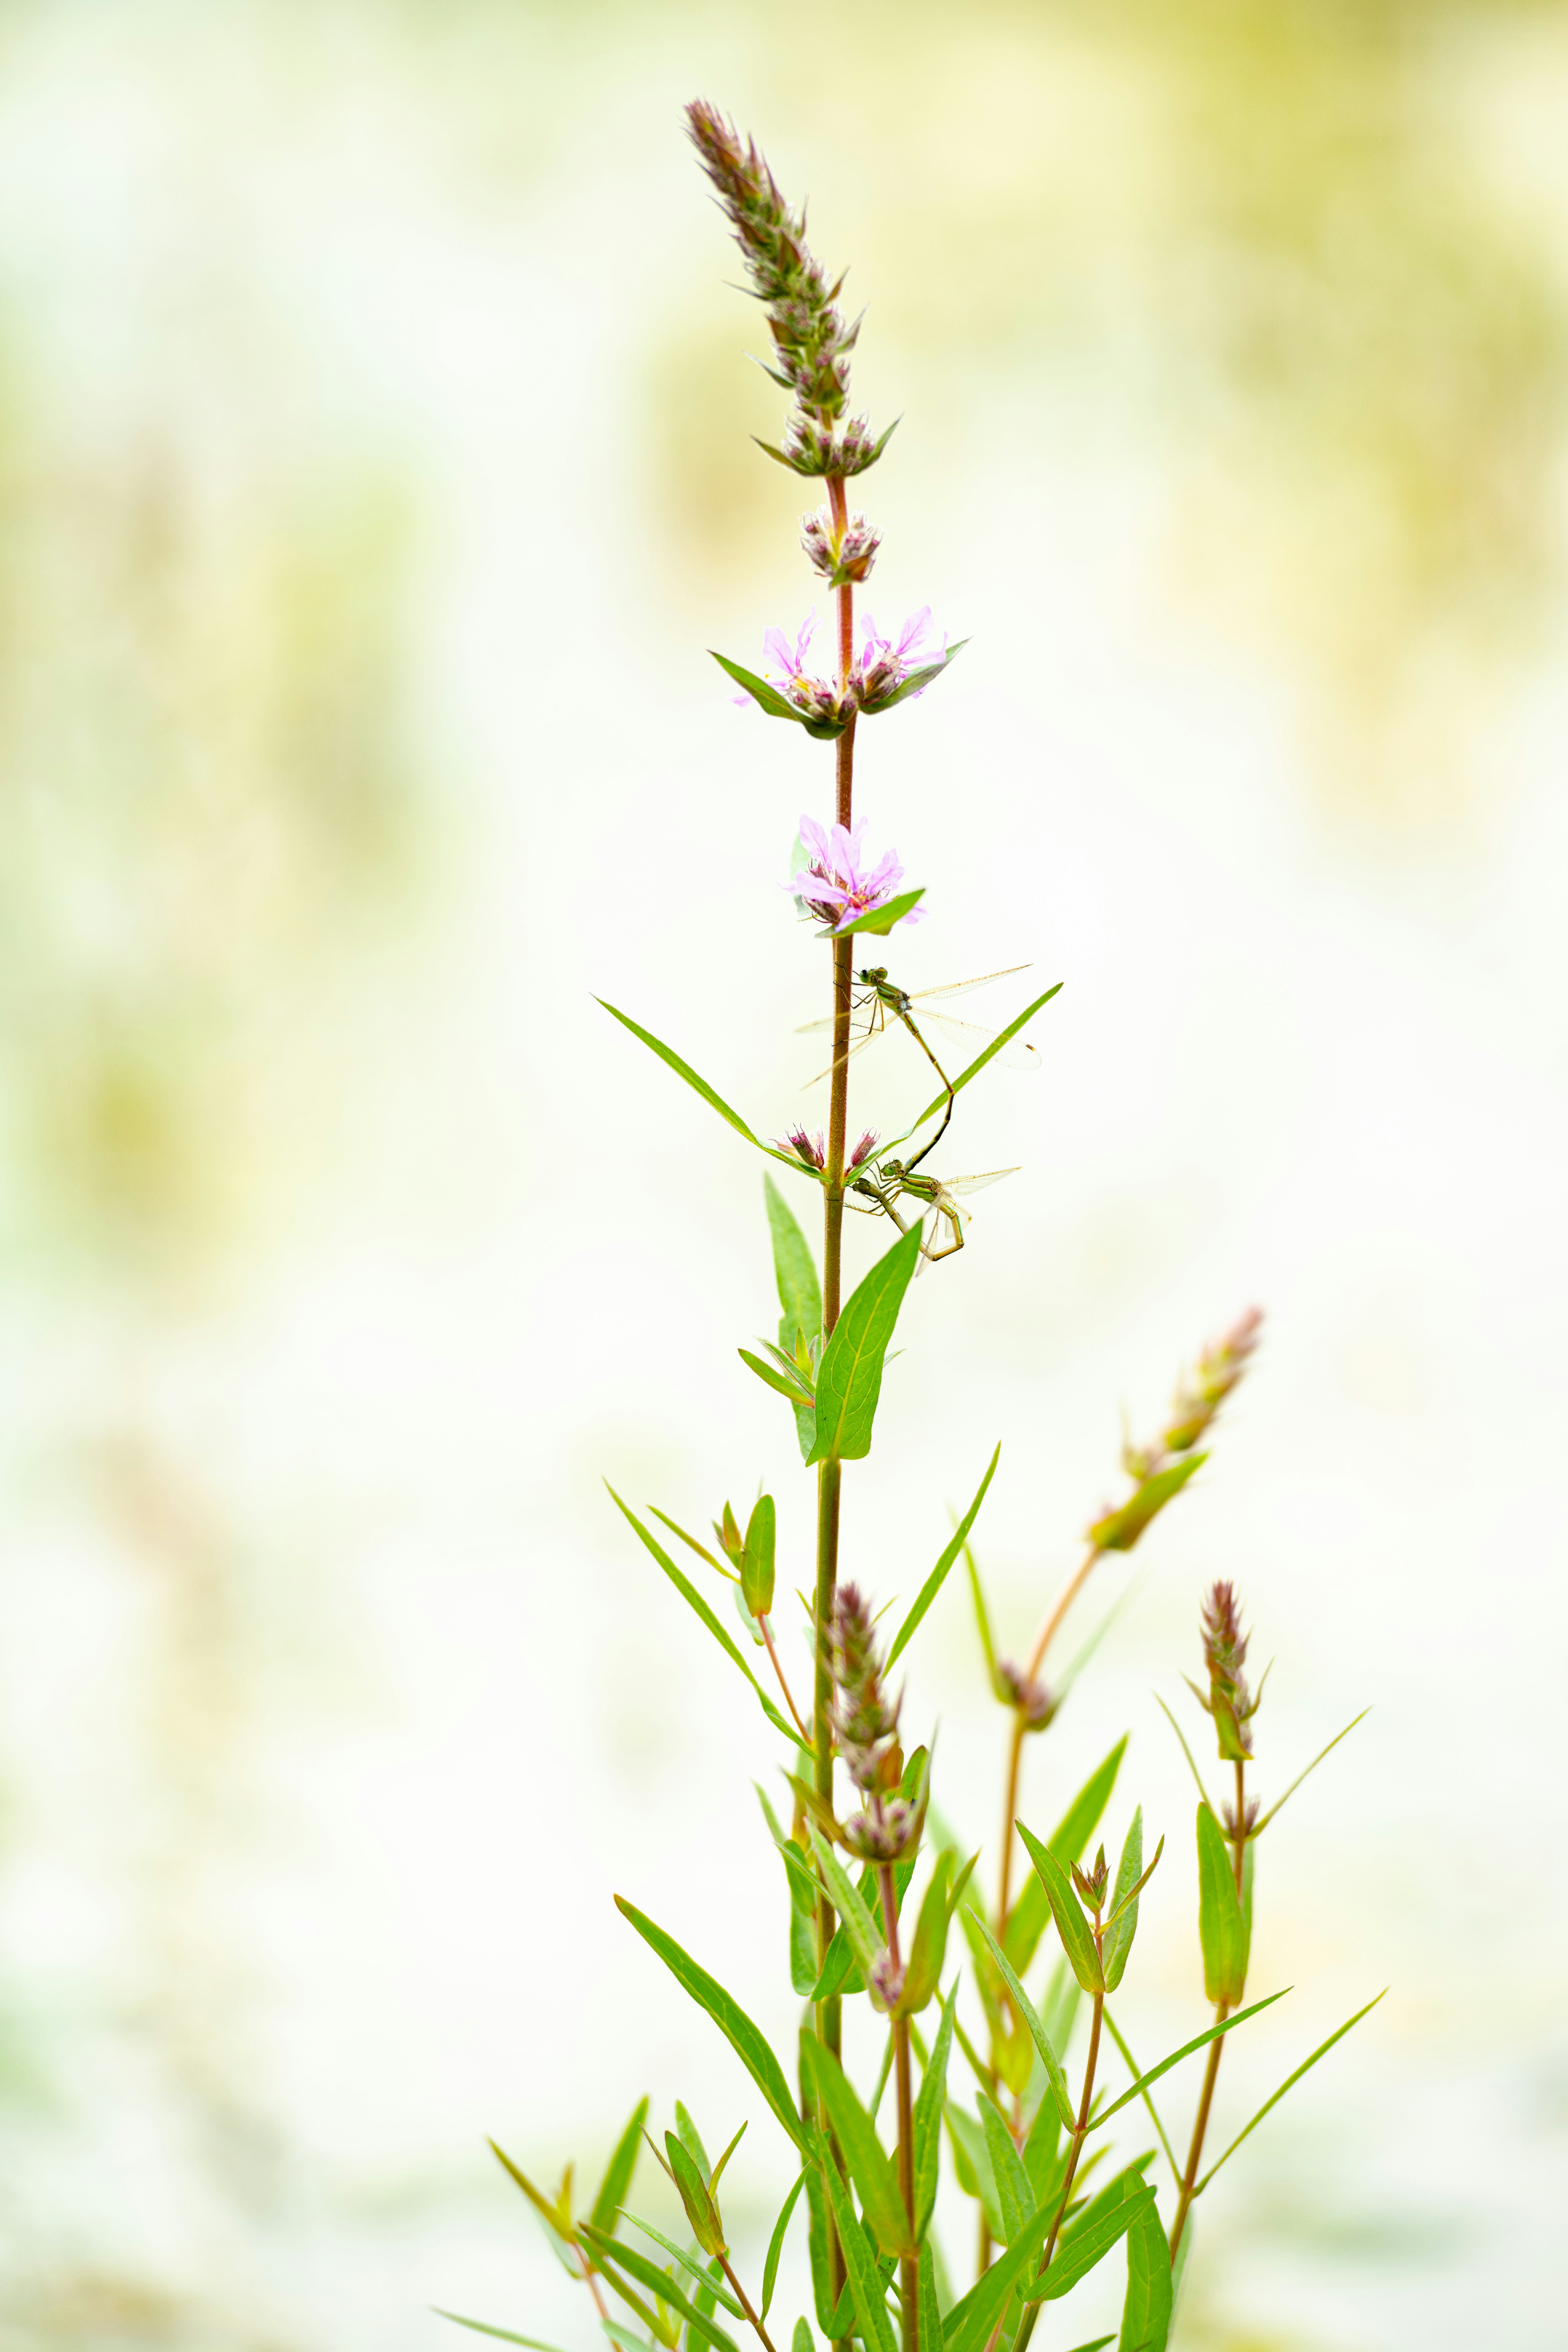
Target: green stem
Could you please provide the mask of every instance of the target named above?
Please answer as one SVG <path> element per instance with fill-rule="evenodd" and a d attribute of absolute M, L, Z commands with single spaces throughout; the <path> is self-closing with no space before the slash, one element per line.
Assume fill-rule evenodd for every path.
<path fill-rule="evenodd" d="M 1048 2269 L 1069 2203 L 1076 2173 L 1089 2127 L 1102 2023 L 1103 1993 L 1093 1995 L 1091 2032 L 1079 2109 L 1060 2198 L 1037 2276 L 1041 2278 Z M 1040 2303 L 1027 2305 L 1015 2341 L 1014 2352 L 1026 2352 L 1041 2306 Z M 1095 1929 L 1096 1948 L 1100 1947 L 1101 1932 L 1097 1919 Z"/>

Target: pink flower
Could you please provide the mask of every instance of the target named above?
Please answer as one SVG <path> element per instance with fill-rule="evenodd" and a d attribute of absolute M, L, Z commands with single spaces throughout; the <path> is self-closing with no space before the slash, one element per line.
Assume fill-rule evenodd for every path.
<path fill-rule="evenodd" d="M 826 1167 L 826 1147 L 825 1135 L 819 1129 L 814 1136 L 807 1133 L 803 1125 L 796 1124 L 784 1139 L 774 1139 L 776 1146 L 782 1151 L 794 1151 L 806 1167 L 820 1171 Z"/>
<path fill-rule="evenodd" d="M 863 635 L 858 669 L 860 704 L 869 711 L 919 669 L 942 664 L 946 658 L 946 633 L 936 630 L 929 606 L 922 609 L 905 624 L 896 639 L 881 636 L 868 614 L 863 620 Z"/>
<path fill-rule="evenodd" d="M 865 1130 L 846 1164 L 851 1169 L 859 1167 L 874 1150 L 879 1139 L 879 1132 L 875 1130 Z"/>
<path fill-rule="evenodd" d="M 842 720 L 841 698 L 837 683 L 814 677 L 805 667 L 815 627 L 814 611 L 801 625 L 793 646 L 785 632 L 773 626 L 763 633 L 764 677 L 805 719 L 820 722 Z M 735 698 L 742 702 L 750 698 L 743 696 Z"/>
<path fill-rule="evenodd" d="M 835 929 L 842 929 L 860 916 L 875 910 L 891 898 L 905 871 L 892 851 L 873 864 L 864 845 L 865 819 L 850 832 L 837 824 L 825 828 L 809 816 L 802 815 L 799 835 L 808 860 L 784 885 L 814 916 Z M 903 921 L 917 920 L 921 909 L 915 908 Z"/>

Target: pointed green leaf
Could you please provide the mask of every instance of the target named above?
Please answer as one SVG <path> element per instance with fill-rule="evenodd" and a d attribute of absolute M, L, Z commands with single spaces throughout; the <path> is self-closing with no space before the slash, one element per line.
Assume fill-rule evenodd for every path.
<path fill-rule="evenodd" d="M 860 2199 L 863 2214 L 883 2254 L 912 2257 L 917 2251 L 900 2194 L 895 2165 L 883 2150 L 874 2126 L 835 2056 L 811 2033 L 803 2033 L 803 2056 L 826 2112 L 835 2137 Z"/>
<path fill-rule="evenodd" d="M 748 1519 L 741 1566 L 742 1590 L 748 1609 L 754 1617 L 766 1617 L 773 1605 L 775 1574 L 776 1518 L 773 1499 L 768 1495 L 760 1496 Z"/>
<path fill-rule="evenodd" d="M 951 1849 L 942 1849 L 937 1855 L 935 1865 L 921 1903 L 907 1967 L 904 1990 L 898 2005 L 899 2014 L 909 2017 L 919 2013 L 927 2005 L 938 1985 L 944 1962 L 949 1919 L 948 1888 L 952 1859 Z"/>
<path fill-rule="evenodd" d="M 483 2323 L 433 2305 L 436 2314 L 467 2328 L 514 2345 L 528 2347 L 528 2352 L 557 2352 L 557 2348 L 536 2339 Z"/>
<path fill-rule="evenodd" d="M 898 2352 L 881 2278 L 868 2242 L 857 2219 L 847 2191 L 830 2154 L 824 2158 L 822 2173 L 842 2252 L 859 2331 L 869 2352 Z"/>
<path fill-rule="evenodd" d="M 704 2177 L 704 2169 L 679 2136 L 667 2131 L 664 2140 L 670 2173 L 696 2242 L 705 2254 L 716 2257 L 728 2251 L 718 2208 Z"/>
<path fill-rule="evenodd" d="M 1151 2148 L 1126 2166 L 1110 2179 L 1068 2221 L 1061 2233 L 1062 2245 L 1070 2244 L 1081 2232 L 1094 2224 L 1105 2212 L 1137 2195 L 1146 2185 L 1142 2176 L 1153 2159 L 1154 2151 Z"/>
<path fill-rule="evenodd" d="M 1212 2002 L 1235 2005 L 1243 1996 L 1248 1961 L 1247 1937 L 1235 1879 L 1231 1852 L 1215 1815 L 1206 1804 L 1197 1808 L 1197 1851 L 1200 1906 L 1199 1923 L 1206 1996 Z"/>
<path fill-rule="evenodd" d="M 993 2237 L 1001 2240 L 1002 2222 L 995 2182 L 983 2129 L 976 2116 L 950 2100 L 945 2112 L 954 2159 L 954 2172 L 964 2193 L 979 2199 Z"/>
<path fill-rule="evenodd" d="M 630 2189 L 650 2101 L 645 2095 L 634 2112 L 612 2154 L 589 2216 L 594 2225 L 604 2230 L 613 2230 L 616 2216 Z"/>
<path fill-rule="evenodd" d="M 1142 1874 L 1142 1806 L 1136 1808 L 1123 1845 L 1112 1894 L 1111 1920 L 1102 1942 L 1102 1963 L 1107 1990 L 1115 1990 L 1121 1981 L 1137 1928 L 1138 1906 L 1132 1891 Z"/>
<path fill-rule="evenodd" d="M 584 2231 L 597 2255 L 605 2263 L 624 2271 L 684 2319 L 690 2332 L 713 2347 L 715 2352 L 739 2352 L 733 2338 L 688 2298 L 668 2272 L 661 2270 L 648 2258 L 623 2242 L 589 2227 Z"/>
<path fill-rule="evenodd" d="M 942 2343 L 943 2326 L 937 2289 L 934 2246 L 929 2238 L 923 2238 L 921 2247 L 917 2273 L 918 2341 L 932 2352 L 939 2352 Z"/>
<path fill-rule="evenodd" d="M 861 715 L 867 719 L 879 715 L 919 693 L 939 677 L 969 641 L 962 640 L 948 648 L 942 660 L 918 668 L 889 692 L 862 705 Z"/>
<path fill-rule="evenodd" d="M 1332 1739 L 1290 1784 L 1257 1823 L 1252 1834 L 1258 1837 L 1274 1818 L 1295 1791 L 1343 1738 L 1347 1737 L 1371 1711 L 1369 1707 L 1364 1709 Z"/>
<path fill-rule="evenodd" d="M 839 929 L 817 935 L 843 939 L 854 934 L 864 934 L 881 937 L 889 935 L 895 925 L 910 912 L 925 894 L 923 887 L 897 897 Z"/>
<path fill-rule="evenodd" d="M 1128 1741 L 1125 1734 L 1095 1770 L 1073 1801 L 1047 1844 L 1067 1866 L 1080 1861 L 1089 1839 L 1099 1823 L 1112 1793 Z M 1050 1912 L 1045 1887 L 1037 1876 L 1029 1877 L 1010 1913 L 1003 1941 L 1010 1963 L 1020 1975 L 1027 1970 Z"/>
<path fill-rule="evenodd" d="M 802 1229 L 771 1175 L 764 1175 L 764 1195 L 770 1229 L 775 1279 L 781 1311 L 779 1347 L 787 1355 L 793 1355 L 796 1333 L 803 1334 L 808 1342 L 816 1339 L 822 1328 L 822 1303 L 820 1286 L 814 1256 Z"/>
<path fill-rule="evenodd" d="M 797 2318 L 795 2328 L 791 2352 L 816 2352 L 815 2343 L 808 2322 L 802 2316 Z"/>
<path fill-rule="evenodd" d="M 963 1548 L 973 1610 L 987 1670 L 988 1682 L 994 1695 L 1001 1698 L 1005 1695 L 998 1682 L 994 1642 L 977 1565 L 972 1548 L 966 1541 Z"/>
<path fill-rule="evenodd" d="M 799 1165 L 790 1155 L 775 1150 L 756 1136 L 742 1118 L 680 1056 L 625 1013 L 605 1000 L 595 1000 L 692 1087 L 734 1130 L 763 1153 L 785 1165 Z"/>
<path fill-rule="evenodd" d="M 788 1724 L 770 1699 L 732 1640 L 689 1580 L 606 1480 L 606 1490 L 643 1543 L 683 1598 L 749 1682 L 771 1724 L 796 1748 L 810 1753 L 793 1727 Z"/>
<path fill-rule="evenodd" d="M 742 1361 L 765 1385 L 786 1399 L 797 1410 L 809 1409 L 810 1400 L 799 1378 L 784 1372 L 767 1363 L 750 1350 L 738 1347 L 737 1353 Z"/>
<path fill-rule="evenodd" d="M 1050 2095 L 1066 2128 L 1074 2129 L 1076 2115 L 1061 2063 L 1040 2019 L 998 1940 L 984 1921 L 976 1916 L 976 1922 L 1020 2018 L 1045 2067 Z"/>
<path fill-rule="evenodd" d="M 563 2221 L 557 2206 L 543 2195 L 498 2144 L 491 2140 L 488 2143 L 500 2163 L 534 2207 L 555 2237 L 569 2245 L 574 2242 L 574 2232 Z"/>
<path fill-rule="evenodd" d="M 847 1301 L 824 1352 L 816 1383 L 816 1437 L 810 1461 L 861 1458 L 868 1453 L 885 1358 L 904 1295 L 918 1261 L 921 1231 L 918 1222 L 875 1264 Z"/>
<path fill-rule="evenodd" d="M 1037 1873 L 1045 1887 L 1062 1946 L 1079 1982 L 1087 1992 L 1103 1992 L 1104 1981 L 1090 1927 L 1068 1874 L 1049 1850 L 1020 1822 L 1017 1827 Z"/>
<path fill-rule="evenodd" d="M 957 1991 L 957 1983 L 942 2007 L 942 2021 L 914 2102 L 912 2118 L 913 2147 L 913 2178 L 916 2236 L 923 2241 L 930 2229 L 937 2189 L 940 2160 L 940 2132 Z"/>
<path fill-rule="evenodd" d="M 1238 2011 L 1200 2033 L 1137 2079 L 1125 2092 L 1094 2115 L 1087 2128 L 1091 2133 L 1099 2129 L 1134 2097 L 1142 2095 L 1145 2088 L 1183 2060 L 1258 2014 L 1284 1996 L 1292 1988 L 1286 1988 Z"/>
<path fill-rule="evenodd" d="M 830 2231 L 826 2196 L 820 2168 L 813 2164 L 805 2173 L 808 2223 L 808 2250 L 817 2324 L 831 2342 L 837 2340 L 844 2331 L 836 2325 L 837 2315 L 831 2290 L 830 2258 Z"/>
<path fill-rule="evenodd" d="M 762 2291 L 761 2317 L 765 2320 L 773 2299 L 783 2247 L 790 2221 L 806 2178 L 804 2170 L 796 2179 L 786 2197 L 777 2218 L 771 2236 L 764 2264 Z"/>
<path fill-rule="evenodd" d="M 1059 982 L 1045 992 L 990 1042 L 952 1083 L 952 1090 L 955 1095 L 971 1082 L 982 1070 L 1060 990 L 1064 983 Z M 913 1123 L 914 1128 L 921 1126 L 943 1108 L 948 1098 L 945 1093 L 941 1093 L 925 1108 Z"/>
<path fill-rule="evenodd" d="M 1100 1551 L 1131 1551 L 1151 1522 L 1207 1460 L 1207 1453 L 1194 1453 L 1142 1481 L 1128 1502 L 1090 1525 L 1087 1538 Z"/>
<path fill-rule="evenodd" d="M 1145 2087 L 1140 2093 L 1165 2154 L 1174 2179 L 1180 2184 L 1182 2172 L 1167 2133 L 1151 2095 Z M 1107 2004 L 1102 2007 L 1102 2022 L 1113 2040 L 1133 2082 L 1142 2085 L 1143 2080 L 1137 2063 Z"/>
<path fill-rule="evenodd" d="M 983 2352 L 1014 2293 L 1036 2263 L 1052 2217 L 1047 2211 L 1039 2211 L 1025 2225 L 1013 2247 L 983 2274 L 979 2281 L 948 2315 L 944 2333 L 942 2352 Z"/>
<path fill-rule="evenodd" d="M 1153 2208 L 1156 2191 L 1151 2187 L 1142 2189 L 1136 2196 L 1109 2206 L 1059 2246 L 1058 2254 L 1037 2287 L 1030 2291 L 1027 2300 L 1040 2302 L 1055 2300 L 1069 2292 L 1127 2233 L 1140 2213 Z"/>
<path fill-rule="evenodd" d="M 623 1897 L 616 1896 L 616 1906 L 668 1966 L 686 1991 L 706 2011 L 736 2053 L 784 2130 L 803 2153 L 811 2153 L 804 2127 L 776 2056 L 755 2024 L 717 1981 L 698 1965 L 673 1938 Z"/>
<path fill-rule="evenodd" d="M 960 1551 L 963 1549 L 999 1461 L 1000 1446 L 998 1443 L 973 1500 L 948 1546 L 943 1550 L 932 1572 L 920 1591 L 888 1653 L 887 1665 L 889 1670 L 910 1641 L 937 1595 Z"/>
<path fill-rule="evenodd" d="M 998 2209 L 1003 2226 L 1001 2235 L 1004 2243 L 1012 2243 L 1037 2210 L 1037 2201 L 1026 2170 L 1007 2125 L 994 2101 L 983 2094 L 980 2100 L 981 2117 L 997 2194 Z"/>
<path fill-rule="evenodd" d="M 844 723 L 812 718 L 797 709 L 763 678 L 712 649 L 709 649 L 712 657 L 726 673 L 743 688 L 768 716 L 791 720 L 805 727 L 815 736 L 830 740 L 844 732 Z M 778 454 L 770 449 L 769 455 Z"/>
<path fill-rule="evenodd" d="M 1152 2200 L 1141 2209 L 1129 2231 L 1127 2248 L 1128 2283 L 1119 2341 L 1119 2352 L 1165 2352 L 1173 2309 L 1173 2284 L 1170 2248 L 1155 2206 Z"/>
<path fill-rule="evenodd" d="M 862 1973 L 869 1982 L 870 1971 L 882 1948 L 881 1937 L 866 1904 L 814 1821 L 808 1818 L 805 1826 L 827 1891 L 843 1925 Z"/>
<path fill-rule="evenodd" d="M 1043 2204 L 1061 2168 L 1058 2158 L 1064 2122 L 1055 2095 L 1041 2096 L 1023 2149 L 1023 2162 L 1037 2206 Z M 1069 2130 L 1073 2119 L 1068 2116 Z"/>
<path fill-rule="evenodd" d="M 1382 1992 L 1349 2019 L 1282 2083 L 1198 2183 L 1194 2195 L 1201 2194 L 1226 2161 L 1296 2083 L 1366 2015 L 1385 1995 Z"/>
<path fill-rule="evenodd" d="M 706 2262 L 700 2263 L 648 2221 L 623 2208 L 623 2217 L 659 2246 L 681 2267 L 685 2269 L 707 2294 L 737 2319 L 744 2321 L 744 2311 L 722 2284 L 713 2279 Z"/>

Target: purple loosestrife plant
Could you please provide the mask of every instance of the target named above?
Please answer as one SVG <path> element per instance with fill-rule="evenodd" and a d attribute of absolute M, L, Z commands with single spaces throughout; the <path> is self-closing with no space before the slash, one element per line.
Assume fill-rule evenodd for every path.
<path fill-rule="evenodd" d="M 1196 1954 L 1211 2022 L 1145 2070 L 1111 2012 L 1134 1949 L 1141 1895 L 1164 1849 L 1144 1864 L 1142 1807 L 1130 1811 L 1113 1870 L 1103 1844 L 1083 1860 L 1115 1794 L 1127 1737 L 1095 1767 L 1045 1838 L 1022 1817 L 1028 1742 L 1067 1720 L 1077 1670 L 1051 1660 L 1068 1612 L 1107 1555 L 1132 1550 L 1209 1457 L 1204 1443 L 1258 1346 L 1256 1310 L 1203 1352 L 1155 1438 L 1122 1450 L 1127 1491 L 1091 1519 L 1079 1563 L 1047 1611 L 1022 1664 L 998 1654 L 971 1537 L 1001 1453 L 890 1633 L 858 1586 L 837 1576 L 844 1469 L 870 1453 L 885 1361 L 911 1276 L 962 1245 L 961 1181 L 930 1171 L 964 1087 L 997 1064 L 1039 1056 L 1010 1043 L 1058 992 L 1049 988 L 978 1051 L 952 1076 L 937 1055 L 944 989 L 908 992 L 881 964 L 855 965 L 857 935 L 902 938 L 921 899 L 891 851 L 873 856 L 853 802 L 858 724 L 925 691 L 953 656 L 925 609 L 889 637 L 854 609 L 880 540 L 845 487 L 879 459 L 889 437 L 847 413 L 854 324 L 759 151 L 706 103 L 688 109 L 689 132 L 732 232 L 771 338 L 769 371 L 794 404 L 773 459 L 825 485 L 827 502 L 803 519 L 801 547 L 836 604 L 826 677 L 810 667 L 814 626 L 768 635 L 764 677 L 716 656 L 750 700 L 833 746 L 823 814 L 803 816 L 790 892 L 811 922 L 832 1039 L 827 1127 L 766 1140 L 677 1053 L 624 1013 L 606 1007 L 746 1142 L 816 1191 L 821 1261 L 770 1173 L 764 1190 L 781 1321 L 741 1362 L 788 1404 L 812 1491 L 812 1541 L 790 1532 L 790 1592 L 808 1554 L 810 1687 L 791 1688 L 773 1633 L 780 1534 L 773 1497 L 762 1494 L 742 1523 L 726 1501 L 708 1543 L 652 1506 L 660 1530 L 731 1588 L 755 1666 L 660 1534 L 610 1490 L 636 1537 L 759 1703 L 763 1824 L 784 1871 L 789 1979 L 803 2006 L 796 2064 L 788 2068 L 742 2004 L 669 1930 L 617 1896 L 624 1918 L 731 2045 L 797 2169 L 757 2279 L 742 2280 L 728 2238 L 719 2189 L 740 2134 L 713 2162 L 682 2105 L 654 2150 L 686 2222 L 674 2237 L 629 2205 L 649 2100 L 638 2101 L 589 2205 L 575 2199 L 570 2164 L 552 2196 L 496 2152 L 592 2299 L 600 2329 L 624 2352 L 737 2352 L 737 2329 L 775 2352 L 768 2324 L 787 2232 L 805 2226 L 813 2310 L 794 2322 L 791 2352 L 816 2352 L 815 2329 L 844 2352 L 1025 2352 L 1045 2311 L 1117 2252 L 1126 2265 L 1119 2352 L 1164 2352 L 1197 2199 L 1272 2106 L 1366 2011 L 1337 2029 L 1204 2169 L 1226 2038 L 1284 1993 L 1247 2001 L 1257 1841 L 1330 1746 L 1269 1804 L 1248 1783 L 1261 1769 L 1240 1603 L 1230 1583 L 1215 1583 L 1201 1613 L 1205 1688 L 1193 1684 L 1234 1785 L 1216 1808 L 1184 1736 L 1171 1717 L 1196 1784 Z M 991 1690 L 1008 1721 L 999 1842 L 990 1871 L 942 1819 L 928 1745 L 907 1753 L 898 1664 L 962 1556 Z M 851 1060 L 863 1045 L 901 1025 L 932 1067 L 940 1089 L 890 1145 L 868 1129 L 848 1149 Z M 953 2193 L 976 2207 L 976 2274 L 963 2285 L 939 2254 L 934 2220 L 945 2135 Z M 887 1219 L 899 1236 L 845 1299 L 842 1247 L 845 1209 Z M 1179 2159 L 1153 2085 L 1205 2053 L 1185 2158 Z M 844 2009 L 863 2000 L 883 2053 L 876 2084 L 857 2081 L 845 2059 Z M 1129 2155 L 1109 2126 L 1142 2124 L 1152 2122 L 1172 2180 L 1145 2180 L 1156 2152 Z M 468 2319 L 460 2324 L 545 2352 L 531 2336 Z M 889 2124 L 877 2120 L 888 2082 L 896 2085 Z M 1112 2047 L 1126 2086 L 1104 2079 Z M 971 2080 L 952 2079 L 955 2042 Z"/>

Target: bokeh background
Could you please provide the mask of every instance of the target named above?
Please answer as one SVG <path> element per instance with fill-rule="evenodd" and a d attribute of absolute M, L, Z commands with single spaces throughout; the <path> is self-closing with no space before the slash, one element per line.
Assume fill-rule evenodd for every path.
<path fill-rule="evenodd" d="M 1141 2045 L 1197 2031 L 1188 1786 L 1151 1691 L 1177 1703 L 1213 1574 L 1241 1583 L 1269 1685 L 1263 1779 L 1276 1787 L 1359 1706 L 1375 1711 L 1271 1833 L 1260 1878 L 1258 1978 L 1298 1988 L 1231 2048 L 1231 2127 L 1303 2051 L 1385 1982 L 1384 2007 L 1258 2134 L 1203 2209 L 1180 2342 L 1193 2352 L 1564 2346 L 1562 2208 L 1568 2185 L 1563 1591 L 1568 8 L 1560 0 L 11 0 L 0 19 L 0 2345 L 65 2352 L 414 2352 L 455 2341 L 440 2304 L 581 2348 L 588 2317 L 484 2148 L 487 2131 L 552 2181 L 568 2155 L 595 2171 L 635 2097 L 683 2095 L 721 2142 L 743 2084 L 705 2024 L 619 1923 L 618 1887 L 692 1943 L 783 2039 L 783 1883 L 746 1782 L 772 1768 L 767 1736 L 650 1566 L 598 1481 L 698 1523 L 765 1475 L 804 1572 L 810 1503 L 784 1412 L 732 1352 L 772 1328 L 760 1164 L 592 1002 L 627 1004 L 765 1129 L 800 1097 L 821 959 L 775 888 L 801 808 L 824 811 L 830 754 L 733 708 L 703 648 L 751 658 L 809 603 L 797 488 L 748 438 L 779 408 L 678 106 L 701 90 L 763 136 L 868 310 L 857 386 L 879 420 L 905 419 L 865 487 L 888 539 L 870 602 L 880 619 L 927 603 L 972 646 L 941 691 L 864 730 L 860 793 L 879 832 L 931 887 L 925 927 L 898 951 L 910 984 L 1026 961 L 1062 980 L 1037 1033 L 1046 1069 L 975 1089 L 946 1166 L 1025 1171 L 979 1202 L 971 1248 L 912 1293 L 873 1464 L 851 1481 L 847 1556 L 879 1595 L 910 1593 L 1001 1439 L 1004 1463 L 978 1532 L 1005 1644 L 1016 1650 L 1112 1492 L 1121 1412 L 1152 1424 L 1182 1360 L 1256 1297 L 1269 1341 L 1199 1485 L 1077 1621 L 1129 1596 L 1029 1774 L 1030 1810 L 1053 1821 L 1066 1795 L 1125 1727 L 1125 1790 L 1173 1849 L 1145 1907 Z M 939 1720 L 948 1812 L 979 1841 L 998 1805 L 1001 1735 L 956 1585 L 916 1648 L 910 1720 Z M 747 2230 L 763 2229 L 789 2175 L 764 2124 L 729 2176 Z M 918 1081 L 895 1042 L 860 1101 L 889 1120 Z"/>

